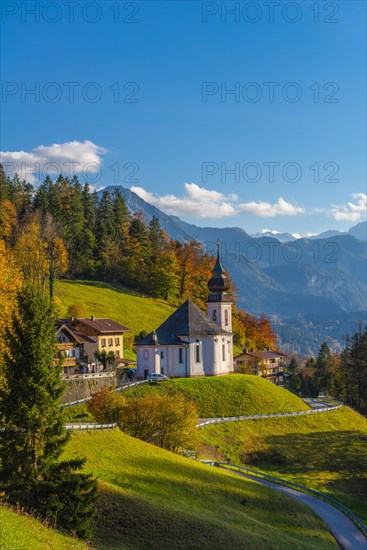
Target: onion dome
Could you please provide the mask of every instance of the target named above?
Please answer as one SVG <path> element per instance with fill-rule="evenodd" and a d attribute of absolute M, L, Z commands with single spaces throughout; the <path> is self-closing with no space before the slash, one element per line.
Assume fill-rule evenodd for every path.
<path fill-rule="evenodd" d="M 217 248 L 217 258 L 216 263 L 212 271 L 213 276 L 208 283 L 208 287 L 210 291 L 209 300 L 207 301 L 223 301 L 224 298 L 228 298 L 225 293 L 230 289 L 230 284 L 225 271 L 220 260 L 220 246 L 218 241 Z"/>

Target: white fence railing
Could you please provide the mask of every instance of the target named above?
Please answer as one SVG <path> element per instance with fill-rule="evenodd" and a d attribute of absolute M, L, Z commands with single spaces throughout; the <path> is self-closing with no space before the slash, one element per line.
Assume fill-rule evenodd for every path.
<path fill-rule="evenodd" d="M 66 424 L 66 429 L 69 430 L 73 431 L 92 430 L 99 430 L 115 428 L 117 427 L 117 423 L 103 424 L 91 423 L 88 423 L 84 424 Z"/>
<path fill-rule="evenodd" d="M 213 424 L 217 424 L 221 423 L 239 421 L 263 419 L 269 418 L 286 417 L 294 417 L 304 415 L 315 414 L 327 412 L 334 410 L 340 409 L 343 405 L 339 405 L 337 406 L 330 406 L 317 408 L 310 410 L 293 412 L 285 413 L 279 413 L 263 414 L 243 416 L 225 417 L 209 419 L 202 419 L 197 425 L 197 427 L 201 427 Z"/>

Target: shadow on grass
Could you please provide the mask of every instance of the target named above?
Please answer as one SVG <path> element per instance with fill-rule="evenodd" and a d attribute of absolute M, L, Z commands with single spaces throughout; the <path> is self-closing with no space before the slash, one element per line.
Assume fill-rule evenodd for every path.
<path fill-rule="evenodd" d="M 75 284 L 80 284 L 84 286 L 87 286 L 95 288 L 107 289 L 115 291 L 119 293 L 128 294 L 133 296 L 144 297 L 149 297 L 149 296 L 137 290 L 129 288 L 124 286 L 119 283 L 105 282 L 90 280 L 82 280 L 62 279 L 59 280 L 64 284 L 72 285 Z"/>

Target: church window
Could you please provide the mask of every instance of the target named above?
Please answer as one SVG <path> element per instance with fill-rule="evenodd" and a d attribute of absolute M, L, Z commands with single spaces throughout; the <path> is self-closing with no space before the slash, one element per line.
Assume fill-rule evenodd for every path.
<path fill-rule="evenodd" d="M 183 361 L 183 348 L 179 348 L 179 363 L 181 363 L 182 365 Z"/>
<path fill-rule="evenodd" d="M 226 357 L 225 348 L 225 344 L 222 344 L 222 359 L 224 362 Z"/>
<path fill-rule="evenodd" d="M 217 311 L 215 308 L 212 313 L 212 319 L 213 321 L 217 321 Z"/>
<path fill-rule="evenodd" d="M 161 350 L 160 355 L 161 359 L 164 359 L 164 352 L 162 351 Z"/>
<path fill-rule="evenodd" d="M 229 318 L 228 311 L 226 308 L 225 313 L 225 324 L 226 326 L 229 325 Z"/>
<path fill-rule="evenodd" d="M 197 363 L 200 363 L 201 362 L 200 353 L 200 346 L 201 345 L 197 344 L 195 346 L 195 359 Z"/>

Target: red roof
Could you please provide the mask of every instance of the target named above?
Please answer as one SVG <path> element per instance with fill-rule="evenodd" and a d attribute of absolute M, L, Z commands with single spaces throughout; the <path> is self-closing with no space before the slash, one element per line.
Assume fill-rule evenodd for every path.
<path fill-rule="evenodd" d="M 129 332 L 132 330 L 115 321 L 111 319 L 107 318 L 92 318 L 78 318 L 74 320 L 69 319 L 68 322 L 74 323 L 78 322 L 85 326 L 91 328 L 100 334 L 116 333 Z"/>

